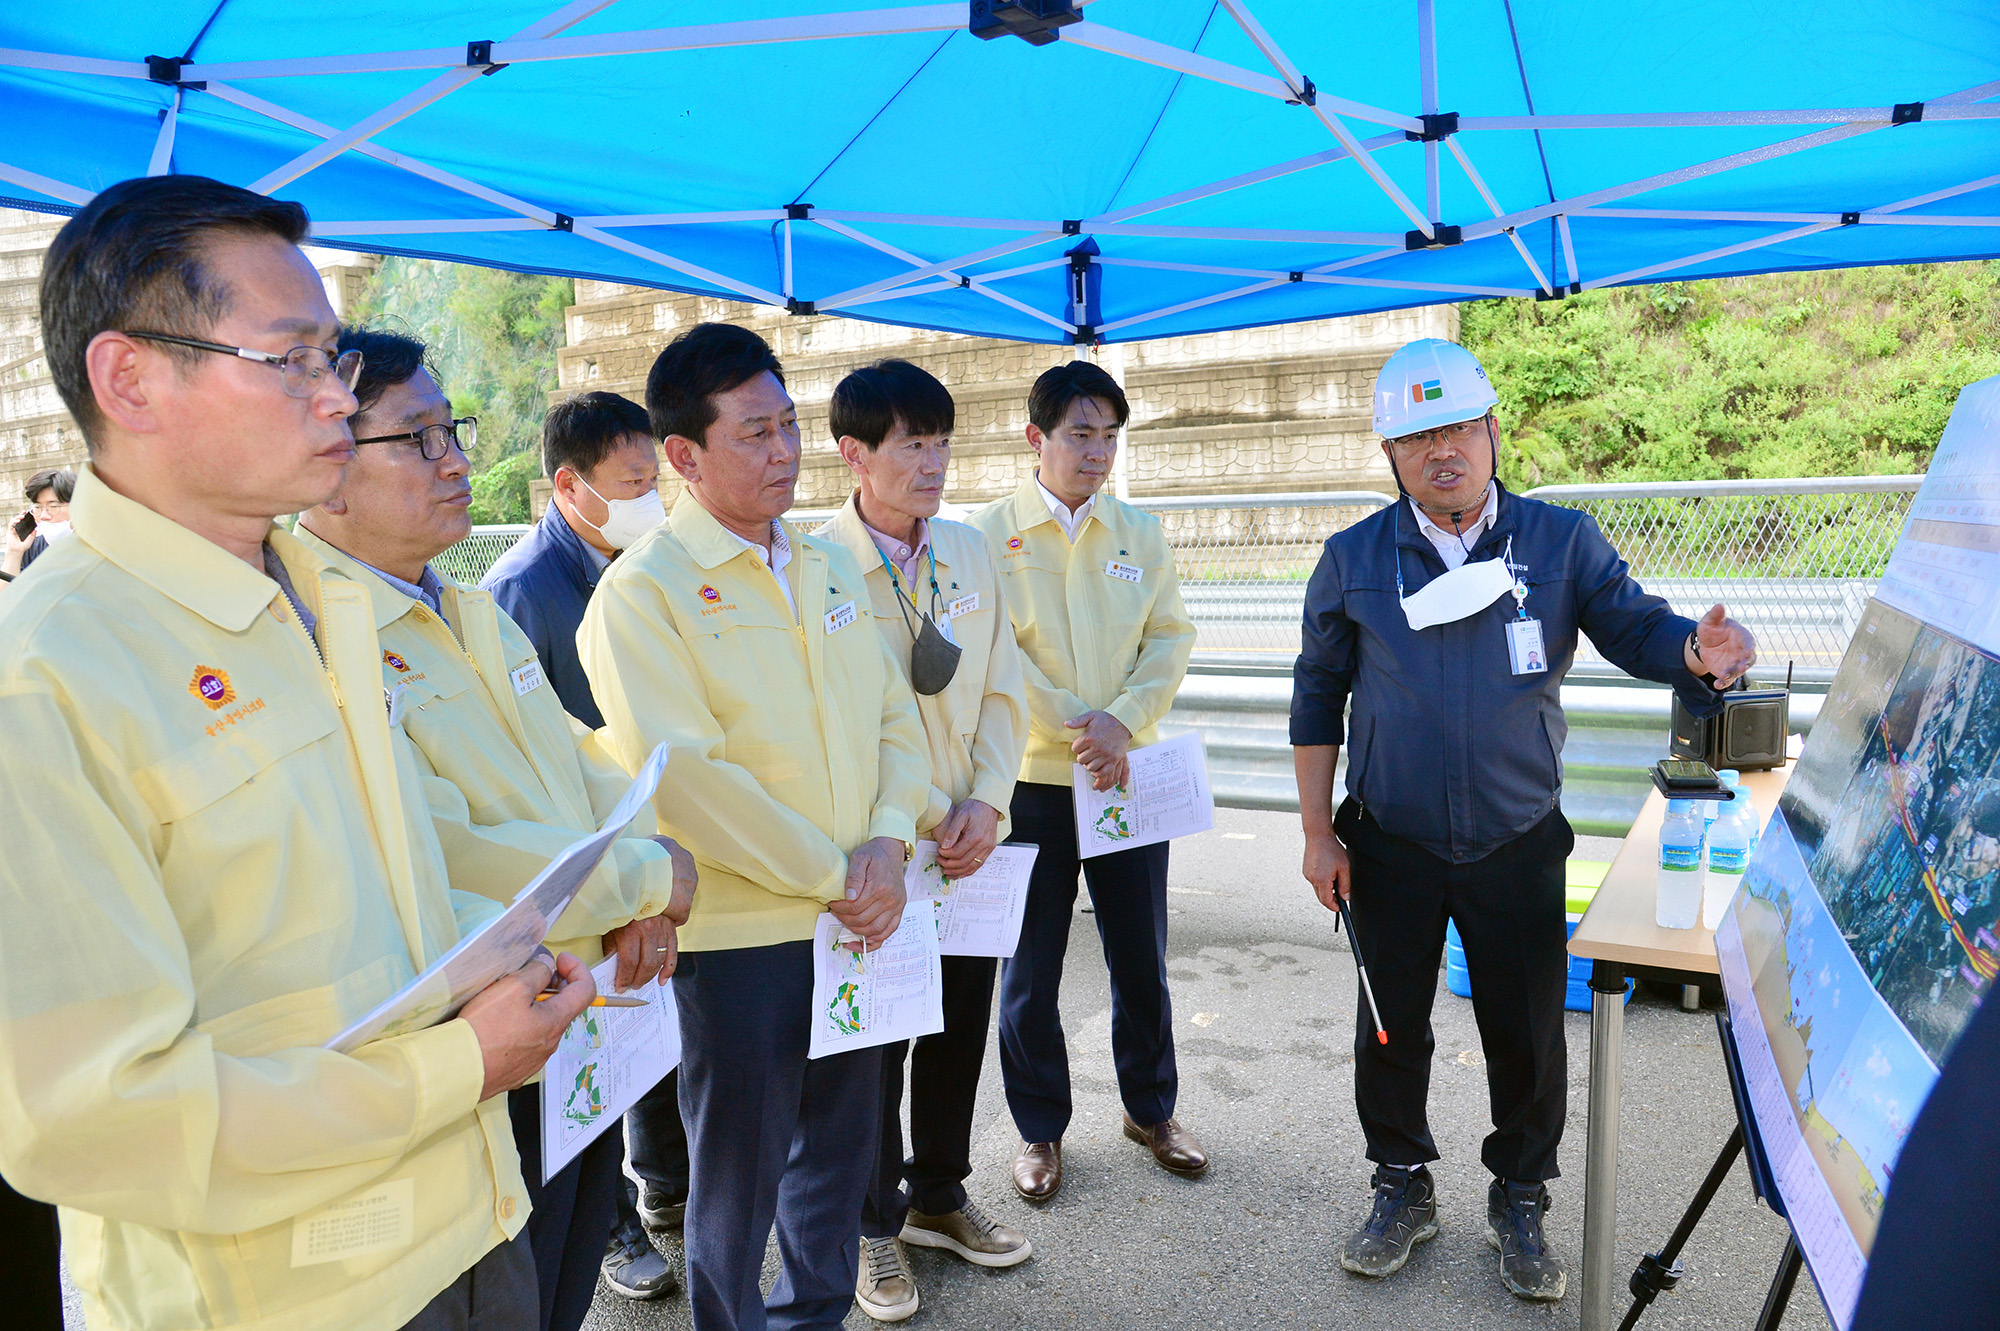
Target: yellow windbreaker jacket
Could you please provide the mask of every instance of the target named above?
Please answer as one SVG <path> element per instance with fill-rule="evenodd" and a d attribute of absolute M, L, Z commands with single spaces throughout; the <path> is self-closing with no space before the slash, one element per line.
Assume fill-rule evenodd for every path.
<path fill-rule="evenodd" d="M 684 491 L 664 524 L 621 555 L 602 576 L 578 631 L 578 646 L 615 755 L 630 771 L 662 740 L 674 745 L 656 800 L 658 829 L 686 846 L 698 863 L 702 883 L 680 946 L 695 952 L 809 940 L 825 904 L 843 895 L 849 852 L 878 835 L 912 841 L 929 785 L 924 736 L 913 696 L 875 628 L 868 590 L 852 557 L 837 545 L 785 528 L 794 553 L 785 572 L 800 611 L 797 620 L 762 561 Z"/>
<path fill-rule="evenodd" d="M 1006 599 L 1024 661 L 1032 728 L 1020 780 L 1070 787 L 1076 731 L 1065 729 L 1065 722 L 1093 709 L 1107 712 L 1132 731 L 1134 747 L 1157 741 L 1157 723 L 1169 712 L 1193 650 L 1195 629 L 1183 605 L 1173 555 L 1158 518 L 1100 493 L 1073 546 L 1044 502 L 1032 474 L 1013 495 L 978 510 L 968 521 L 987 537 L 1005 583 Z"/>
<path fill-rule="evenodd" d="M 503 1098 L 478 1104 L 484 1064 L 472 1027 L 458 1020 L 341 1055 L 319 1048 L 498 909 L 488 900 L 449 891 L 409 743 L 387 727 L 370 592 L 278 529 L 269 538 L 319 629 L 315 646 L 275 583 L 227 552 L 108 488 L 85 466 L 74 497 L 74 538 L 54 547 L 0 599 L 0 725 L 14 756 L 0 767 L 0 807 L 8 810 L 0 878 L 0 1169 L 21 1192 L 60 1204 L 66 1260 L 92 1328 L 329 1331 L 398 1327 L 526 1219 L 527 1203 Z"/>
<path fill-rule="evenodd" d="M 380 643 L 382 687 L 389 695 L 401 688 L 400 722 L 426 772 L 423 788 L 454 888 L 508 902 L 565 847 L 594 830 L 623 794 L 631 779 L 586 727 L 566 714 L 526 636 L 485 592 L 441 578 L 446 621 L 302 526 L 298 538 L 338 570 L 369 589 Z M 551 931 L 549 946 L 593 964 L 602 958 L 601 934 L 637 918 L 661 912 L 672 899 L 672 867 L 668 851 L 641 833 L 619 838 Z"/>
<path fill-rule="evenodd" d="M 962 653 L 954 679 L 938 695 L 916 697 L 929 746 L 930 783 L 927 806 L 917 819 L 918 833 L 929 836 L 958 801 L 974 797 L 1000 812 L 999 838 L 1008 836 L 1011 797 L 1028 736 L 1028 713 L 1020 659 L 994 560 L 980 532 L 959 523 L 934 518 L 927 523 L 936 563 L 938 614 L 947 618 Z M 912 637 L 889 571 L 851 496 L 839 514 L 819 529 L 818 536 L 840 543 L 863 568 L 876 623 L 907 684 Z M 912 616 L 932 609 L 929 556 L 922 565 Z"/>

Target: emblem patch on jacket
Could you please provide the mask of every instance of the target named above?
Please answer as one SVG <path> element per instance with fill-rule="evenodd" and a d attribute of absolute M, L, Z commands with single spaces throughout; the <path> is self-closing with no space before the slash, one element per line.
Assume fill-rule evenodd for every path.
<path fill-rule="evenodd" d="M 383 654 L 383 661 L 401 674 L 410 672 L 410 667 L 404 659 L 394 652 L 385 650 Z"/>
<path fill-rule="evenodd" d="M 189 692 L 214 712 L 236 701 L 237 695 L 226 672 L 221 669 L 198 664 L 189 685 Z"/>
<path fill-rule="evenodd" d="M 704 585 L 699 589 L 699 594 L 703 600 L 712 604 L 721 601 L 721 593 L 712 586 Z"/>

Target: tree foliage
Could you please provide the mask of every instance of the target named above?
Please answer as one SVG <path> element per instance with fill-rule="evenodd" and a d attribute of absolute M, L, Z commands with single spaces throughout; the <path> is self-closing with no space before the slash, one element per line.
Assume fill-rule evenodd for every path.
<path fill-rule="evenodd" d="M 1502 455 L 1502 478 L 1518 486 L 1580 482 L 1831 476 L 1912 472 L 1924 470 L 1962 386 L 2000 371 L 2000 260 L 1778 274 L 1596 291 L 1556 302 L 1510 299 L 1463 305 L 1460 339 L 1482 359 L 1498 390 L 1509 449 Z"/>
<path fill-rule="evenodd" d="M 555 353 L 564 344 L 564 311 L 574 300 L 574 280 L 390 255 L 358 298 L 352 316 L 355 322 L 409 333 L 427 344 L 455 414 L 479 417 L 479 444 L 472 459 L 475 523 L 527 522 L 529 481 L 538 474 L 542 418 L 557 382 Z"/>

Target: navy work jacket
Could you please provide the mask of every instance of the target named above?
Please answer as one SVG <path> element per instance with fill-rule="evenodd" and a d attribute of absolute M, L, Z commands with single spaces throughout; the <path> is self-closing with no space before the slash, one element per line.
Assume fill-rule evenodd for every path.
<path fill-rule="evenodd" d="M 601 573 L 589 549 L 570 527 L 552 500 L 538 525 L 496 561 L 480 584 L 528 636 L 562 705 L 570 715 L 596 730 L 605 723 L 595 702 L 576 645 L 576 632 Z"/>
<path fill-rule="evenodd" d="M 1588 514 L 1501 491 L 1495 522 L 1475 545 L 1467 562 L 1501 558 L 1512 542 L 1511 562 L 1528 587 L 1526 613 L 1541 622 L 1546 672 L 1512 674 L 1504 625 L 1518 614 L 1515 597 L 1507 593 L 1473 617 L 1412 631 L 1398 599 L 1398 558 L 1407 595 L 1448 571 L 1404 499 L 1328 539 L 1307 591 L 1290 719 L 1293 746 L 1347 745 L 1347 792 L 1386 830 L 1457 864 L 1478 860 L 1532 828 L 1557 805 L 1562 781 L 1561 753 L 1568 729 L 1558 696 L 1582 630 L 1605 658 L 1637 677 L 1671 685 L 1696 716 L 1717 711 L 1721 697 L 1706 680 L 1687 671 L 1681 653 L 1694 624 L 1636 584 L 1623 561 Z M 1352 699 L 1351 736 L 1343 731 L 1342 713 Z"/>

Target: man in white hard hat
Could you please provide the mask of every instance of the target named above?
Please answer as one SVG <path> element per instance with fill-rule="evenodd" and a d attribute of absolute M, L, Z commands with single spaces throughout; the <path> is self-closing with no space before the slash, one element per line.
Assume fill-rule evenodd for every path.
<path fill-rule="evenodd" d="M 1308 588 L 1290 723 L 1305 836 L 1303 874 L 1329 910 L 1347 900 L 1387 1039 L 1379 1042 L 1367 1004 L 1359 1003 L 1354 1064 L 1357 1106 L 1374 1170 L 1373 1213 L 1343 1249 L 1342 1266 L 1362 1276 L 1388 1277 L 1439 1227 L 1428 1162 L 1438 1157 L 1425 1114 L 1433 1039 L 1429 1020 L 1447 920 L 1455 923 L 1464 947 L 1488 1074 L 1494 1128 L 1481 1153 L 1492 1175 L 1486 1224 L 1506 1288 L 1524 1299 L 1559 1300 L 1566 1277 L 1540 1226 L 1566 1115 L 1564 864 L 1575 838 L 1560 809 L 1563 718 L 1559 691 L 1582 631 L 1610 662 L 1639 677 L 1671 685 L 1695 715 L 1708 715 L 1756 659 L 1752 636 L 1716 605 L 1697 623 L 1641 589 L 1589 515 L 1507 493 L 1497 478 L 1497 396 L 1476 358 L 1454 343 L 1424 338 L 1395 352 L 1379 375 L 1373 421 L 1404 500 L 1331 537 Z M 1342 742 L 1348 744 L 1347 798 L 1334 810 L 1334 769 Z"/>

